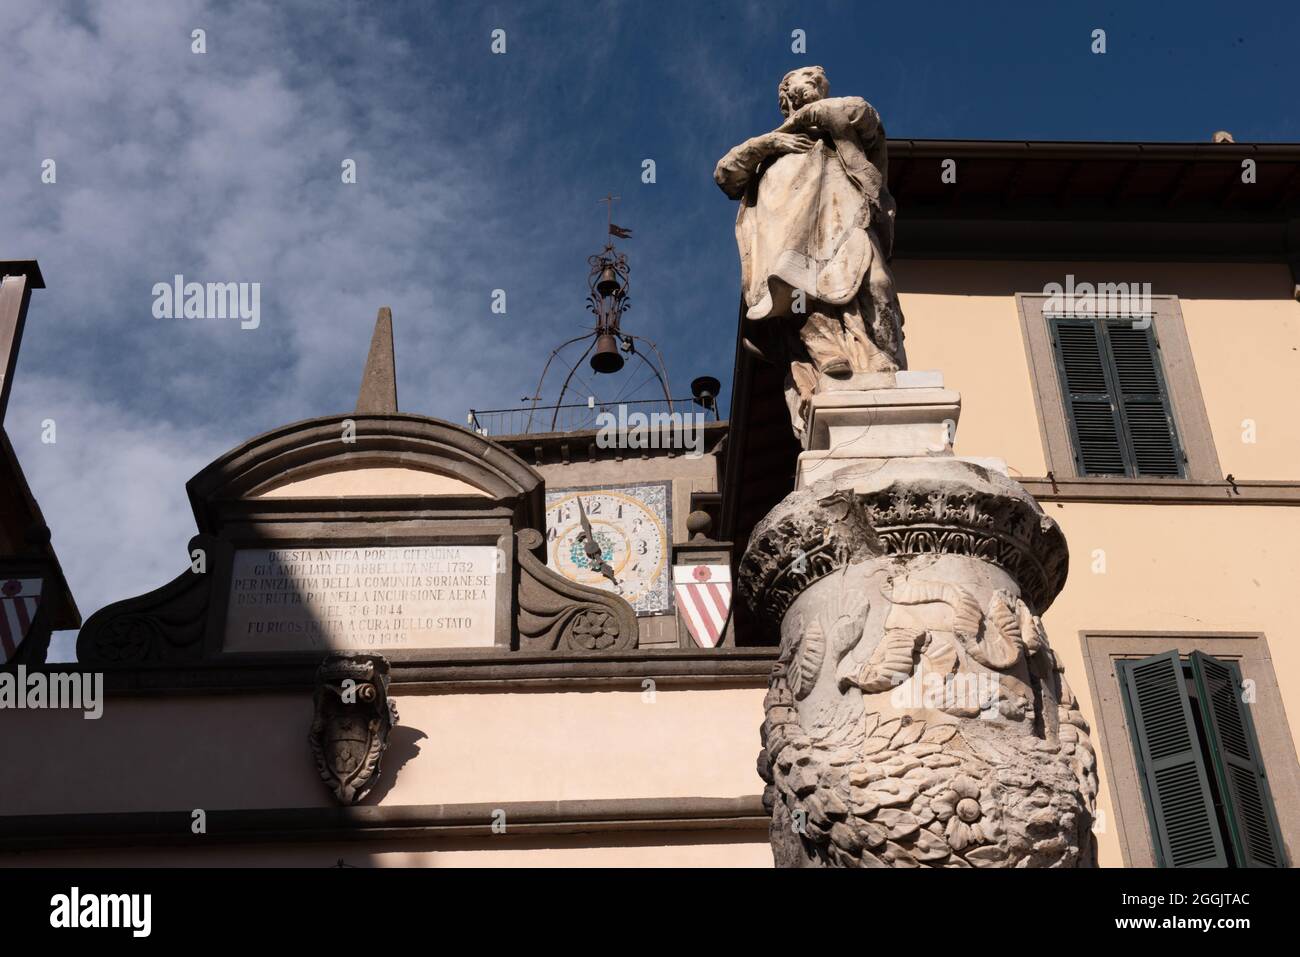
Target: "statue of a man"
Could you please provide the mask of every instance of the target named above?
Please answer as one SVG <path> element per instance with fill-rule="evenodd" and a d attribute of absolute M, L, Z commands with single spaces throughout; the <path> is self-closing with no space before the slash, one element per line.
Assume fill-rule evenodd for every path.
<path fill-rule="evenodd" d="M 793 70 L 781 80 L 777 95 L 785 121 L 773 131 L 748 140 L 729 151 L 718 163 L 713 178 L 729 197 L 741 201 L 735 228 L 741 261 L 743 290 L 748 320 L 767 320 L 749 338 L 765 344 L 759 351 L 772 358 L 779 349 L 791 363 L 786 388 L 796 432 L 801 434 L 808 399 L 824 385 L 823 377 L 842 381 L 863 373 L 887 373 L 906 368 L 900 308 L 887 262 L 891 254 L 895 205 L 887 187 L 886 135 L 878 114 L 870 104 L 858 97 L 828 98 L 829 83 L 820 65 Z"/>

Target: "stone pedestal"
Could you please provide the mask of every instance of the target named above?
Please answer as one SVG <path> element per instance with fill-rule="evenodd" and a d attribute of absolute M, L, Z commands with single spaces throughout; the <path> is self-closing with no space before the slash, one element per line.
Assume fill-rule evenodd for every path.
<path fill-rule="evenodd" d="M 1069 558 L 1063 534 L 1026 491 L 1002 471 L 921 446 L 936 439 L 935 426 L 960 408 L 954 393 L 930 385 L 884 397 L 868 391 L 850 394 L 851 402 L 815 402 L 809 441 L 823 457 L 801 461 L 802 484 L 756 525 L 738 571 L 738 594 L 780 641 L 780 654 L 770 681 L 759 762 L 777 866 L 1076 867 L 1095 863 L 1092 828 L 1097 781 L 1089 730 L 1048 642 L 1040 617 L 1064 585 Z"/>
<path fill-rule="evenodd" d="M 805 414 L 804 450 L 799 456 L 796 474 L 796 488 L 805 488 L 847 466 L 896 458 L 950 457 L 962 406 L 959 392 L 944 388 L 942 374 L 936 371 L 899 372 L 888 376 L 892 383 L 875 381 L 883 377 L 873 376 L 870 388 L 850 388 L 860 384 L 854 380 L 837 389 L 829 381 L 821 385 L 831 387 L 812 396 Z M 999 459 L 985 458 L 968 460 L 1005 473 L 1005 463 Z"/>

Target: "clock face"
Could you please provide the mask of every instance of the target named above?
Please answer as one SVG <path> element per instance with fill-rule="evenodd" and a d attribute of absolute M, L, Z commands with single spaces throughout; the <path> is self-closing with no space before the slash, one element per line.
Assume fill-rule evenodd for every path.
<path fill-rule="evenodd" d="M 618 593 L 641 615 L 664 614 L 672 611 L 669 566 L 671 517 L 669 505 L 670 482 L 598 488 L 553 490 L 547 493 L 547 534 L 548 564 L 573 582 Z"/>

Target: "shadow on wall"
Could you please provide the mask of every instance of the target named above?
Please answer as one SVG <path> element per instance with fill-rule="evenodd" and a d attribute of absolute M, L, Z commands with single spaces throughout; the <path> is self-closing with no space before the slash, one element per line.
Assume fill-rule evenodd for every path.
<path fill-rule="evenodd" d="M 418 729 L 403 725 L 399 723 L 393 727 L 388 739 L 388 747 L 384 754 L 378 783 L 363 798 L 359 803 L 363 805 L 375 805 L 380 804 L 396 784 L 398 777 L 407 764 L 415 759 L 420 753 L 419 741 L 428 737 L 425 733 Z"/>

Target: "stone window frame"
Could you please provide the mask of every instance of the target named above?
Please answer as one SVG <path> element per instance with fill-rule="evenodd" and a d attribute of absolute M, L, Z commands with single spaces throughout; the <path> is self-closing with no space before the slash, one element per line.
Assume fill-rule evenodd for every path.
<path fill-rule="evenodd" d="M 1187 458 L 1185 479 L 1153 476 L 1084 476 L 1078 473 L 1063 392 L 1043 305 L 1049 297 L 1041 293 L 1015 293 L 1047 468 L 1058 479 L 1070 478 L 1106 482 L 1149 482 L 1178 483 L 1223 482 L 1223 476 L 1177 295 L 1152 295 L 1153 331 L 1159 347 L 1158 354 L 1178 434 L 1177 440 Z"/>
<path fill-rule="evenodd" d="M 1251 711 L 1288 860 L 1295 860 L 1294 851 L 1300 847 L 1300 805 L 1289 797 L 1300 793 L 1300 767 L 1265 634 L 1256 632 L 1080 631 L 1080 640 L 1095 718 L 1092 731 L 1102 766 L 1125 867 L 1154 867 L 1156 862 L 1150 824 L 1115 663 L 1119 659 L 1136 660 L 1175 649 L 1185 659 L 1193 650 L 1239 664 L 1243 679 L 1254 681 L 1257 695 Z"/>

